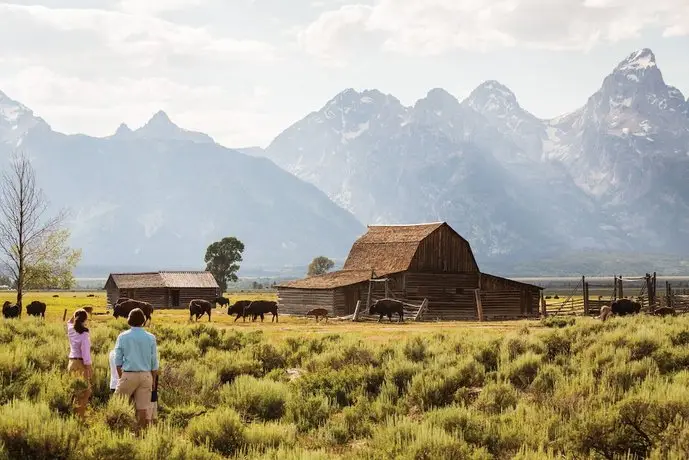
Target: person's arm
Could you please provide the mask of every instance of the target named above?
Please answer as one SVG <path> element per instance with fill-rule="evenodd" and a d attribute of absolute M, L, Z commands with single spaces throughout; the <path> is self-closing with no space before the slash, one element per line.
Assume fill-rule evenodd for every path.
<path fill-rule="evenodd" d="M 81 353 L 85 369 L 85 376 L 87 380 L 90 380 L 92 375 L 92 361 L 90 349 L 91 349 L 90 335 L 89 332 L 85 332 L 82 334 L 81 349 Z"/>
<path fill-rule="evenodd" d="M 158 353 L 157 346 L 157 342 L 155 336 L 152 337 L 151 354 L 151 367 L 152 371 L 151 372 L 154 384 L 154 390 L 157 390 L 157 380 L 159 365 Z"/>
<path fill-rule="evenodd" d="M 122 378 L 123 355 L 123 350 L 121 344 L 120 337 L 116 338 L 115 351 L 115 362 L 118 378 Z"/>

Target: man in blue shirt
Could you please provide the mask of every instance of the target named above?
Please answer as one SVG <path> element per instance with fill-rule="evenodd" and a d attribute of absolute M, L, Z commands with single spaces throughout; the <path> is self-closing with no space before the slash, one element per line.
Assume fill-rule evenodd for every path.
<path fill-rule="evenodd" d="M 115 346 L 115 362 L 119 379 L 114 393 L 134 397 L 139 428 L 144 428 L 147 424 L 147 413 L 151 404 L 151 397 L 158 370 L 159 364 L 156 340 L 155 336 L 143 329 L 146 318 L 142 310 L 137 308 L 131 311 L 128 317 L 128 323 L 131 328 L 118 336 Z"/>

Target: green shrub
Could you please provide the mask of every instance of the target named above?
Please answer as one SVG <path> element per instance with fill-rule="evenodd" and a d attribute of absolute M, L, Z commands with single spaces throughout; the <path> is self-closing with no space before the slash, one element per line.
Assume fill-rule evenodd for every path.
<path fill-rule="evenodd" d="M 294 426 L 286 425 L 275 423 L 255 423 L 248 426 L 246 432 L 246 440 L 248 448 L 254 451 L 264 451 L 270 449 L 276 449 L 282 447 L 293 447 L 296 442 L 296 430 Z"/>
<path fill-rule="evenodd" d="M 516 406 L 519 400 L 519 396 L 516 390 L 510 385 L 506 383 L 492 383 L 485 386 L 482 391 L 475 404 L 478 409 L 493 414 L 498 414 Z"/>
<path fill-rule="evenodd" d="M 79 427 L 76 422 L 70 419 L 61 419 L 53 413 L 46 404 L 34 404 L 23 401 L 14 401 L 0 407 L 0 440 L 9 458 L 45 460 L 54 460 L 68 459 L 77 452 L 77 443 L 81 436 Z"/>
<path fill-rule="evenodd" d="M 125 396 L 113 395 L 102 413 L 102 418 L 104 423 L 110 430 L 117 431 L 132 431 L 136 428 L 137 422 L 134 411 L 129 399 Z"/>
<path fill-rule="evenodd" d="M 260 363 L 262 368 L 262 372 L 265 374 L 275 369 L 286 367 L 286 359 L 284 355 L 277 350 L 277 348 L 270 344 L 260 344 L 256 344 L 253 348 L 253 358 Z"/>
<path fill-rule="evenodd" d="M 408 394 L 409 402 L 426 410 L 430 408 L 445 406 L 454 403 L 456 391 L 462 388 L 476 387 L 483 384 L 485 374 L 482 366 L 474 360 L 469 358 L 455 368 L 447 370 L 438 370 L 428 373 L 422 373 L 414 376 L 409 387 Z"/>
<path fill-rule="evenodd" d="M 541 319 L 541 325 L 545 327 L 554 328 L 563 328 L 569 326 L 573 326 L 576 322 L 575 317 L 550 316 Z"/>
<path fill-rule="evenodd" d="M 325 424 L 333 410 L 329 399 L 325 396 L 319 394 L 317 395 L 291 396 L 288 401 L 287 406 L 286 418 L 295 425 L 298 431 L 304 433 L 318 428 Z"/>
<path fill-rule="evenodd" d="M 268 421 L 280 419 L 285 413 L 289 391 L 285 384 L 263 379 L 259 379 L 249 376 L 240 376 L 230 385 L 223 387 L 222 392 L 222 398 L 223 402 L 234 408 L 246 418 Z"/>
<path fill-rule="evenodd" d="M 512 362 L 508 364 L 505 370 L 504 369 L 505 376 L 517 389 L 525 390 L 534 381 L 541 365 L 541 358 L 530 352 L 520 356 Z"/>
<path fill-rule="evenodd" d="M 407 359 L 412 362 L 423 362 L 426 358 L 428 353 L 427 349 L 427 345 L 421 337 L 417 336 L 407 341 L 404 346 L 404 354 Z"/>
<path fill-rule="evenodd" d="M 197 446 L 207 446 L 212 450 L 226 456 L 231 456 L 239 452 L 246 444 L 246 429 L 242 422 L 238 413 L 231 409 L 227 408 L 221 408 L 214 411 L 195 418 L 190 421 L 187 427 L 187 434 L 190 440 Z"/>

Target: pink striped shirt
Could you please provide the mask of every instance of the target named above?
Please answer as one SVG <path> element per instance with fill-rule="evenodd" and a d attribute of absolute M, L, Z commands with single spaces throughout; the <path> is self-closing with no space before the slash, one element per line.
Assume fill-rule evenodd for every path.
<path fill-rule="evenodd" d="M 74 329 L 74 324 L 68 321 L 67 326 L 68 337 L 70 345 L 70 349 L 69 358 L 82 358 L 84 365 L 91 365 L 92 362 L 90 349 L 91 345 L 89 332 L 79 333 Z"/>

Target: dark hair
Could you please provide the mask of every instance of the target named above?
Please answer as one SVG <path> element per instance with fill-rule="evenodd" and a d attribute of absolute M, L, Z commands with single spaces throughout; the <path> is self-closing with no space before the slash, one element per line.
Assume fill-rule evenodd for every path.
<path fill-rule="evenodd" d="M 144 312 L 139 308 L 135 308 L 129 313 L 128 318 L 128 325 L 132 327 L 141 327 L 145 324 L 146 318 Z"/>
<path fill-rule="evenodd" d="M 74 327 L 75 331 L 81 334 L 89 331 L 89 329 L 85 327 L 83 323 L 88 319 L 88 313 L 83 309 L 79 309 L 74 312 Z"/>

